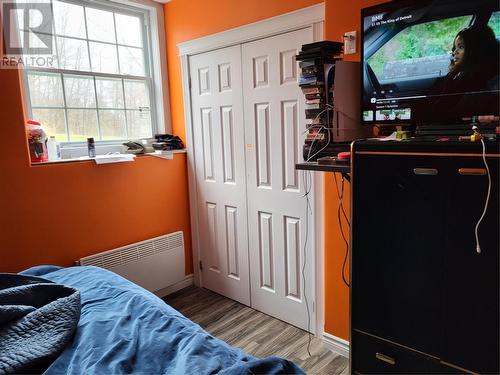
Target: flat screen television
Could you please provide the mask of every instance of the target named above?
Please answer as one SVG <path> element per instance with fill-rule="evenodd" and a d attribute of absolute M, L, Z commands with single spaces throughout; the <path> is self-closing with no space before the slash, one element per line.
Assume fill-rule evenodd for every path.
<path fill-rule="evenodd" d="M 500 17 L 498 0 L 397 0 L 362 9 L 362 57 L 362 90 L 361 117 L 364 124 L 402 123 L 421 124 L 470 122 L 472 116 L 499 116 L 499 59 Z"/>

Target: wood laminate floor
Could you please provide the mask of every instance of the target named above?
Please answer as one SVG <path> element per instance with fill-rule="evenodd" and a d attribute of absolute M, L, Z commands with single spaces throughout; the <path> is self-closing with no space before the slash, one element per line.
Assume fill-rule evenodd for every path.
<path fill-rule="evenodd" d="M 164 298 L 166 302 L 214 336 L 257 357 L 262 357 L 274 355 L 291 360 L 309 374 L 348 374 L 348 359 L 338 355 L 325 348 L 320 340 L 312 337 L 310 349 L 311 357 L 307 352 L 308 335 L 305 331 L 227 298 L 202 288 L 191 286 Z"/>

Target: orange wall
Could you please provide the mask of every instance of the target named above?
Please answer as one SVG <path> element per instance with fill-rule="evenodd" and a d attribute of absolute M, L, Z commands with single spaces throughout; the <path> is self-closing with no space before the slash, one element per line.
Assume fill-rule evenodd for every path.
<path fill-rule="evenodd" d="M 320 0 L 190 0 L 173 0 L 165 5 L 165 21 L 167 45 L 167 56 L 169 76 L 170 98 L 173 131 L 185 140 L 185 129 L 182 90 L 181 66 L 176 45 L 182 42 L 219 32 L 313 5 L 322 2 Z"/>
<path fill-rule="evenodd" d="M 342 280 L 342 265 L 346 249 L 345 244 L 342 239 L 338 222 L 337 211 L 339 202 L 333 174 L 325 173 L 325 228 L 329 228 L 325 232 L 325 331 L 349 341 L 349 290 Z M 384 2 L 383 0 L 352 0 L 348 1 L 340 0 L 326 0 L 325 5 L 326 20 L 325 31 L 325 37 L 329 40 L 341 40 L 345 32 L 356 30 L 360 37 L 360 9 Z M 344 205 L 348 217 L 350 214 L 350 196 L 349 191 L 350 185 L 345 183 Z M 359 53 L 344 56 L 346 60 L 359 61 L 361 57 Z M 347 223 L 342 219 L 342 226 L 347 229 Z M 358 36 L 357 52 L 361 49 Z M 337 179 L 340 187 L 340 175 L 337 175 Z M 348 231 L 344 229 L 344 232 L 348 235 Z"/>
<path fill-rule="evenodd" d="M 357 43 L 357 53 L 345 56 L 345 60 L 356 61 L 360 60 L 360 30 L 361 9 L 367 7 L 386 2 L 388 0 L 351 0 L 347 1 L 341 0 L 326 0 L 325 3 L 326 23 L 325 28 L 325 37 L 329 40 L 336 40 L 341 41 L 344 33 L 350 31 L 356 30 L 358 38 Z"/>
<path fill-rule="evenodd" d="M 147 156 L 138 158 L 134 163 L 128 163 L 98 166 L 89 161 L 63 164 L 30 166 L 24 129 L 24 118 L 19 71 L 0 69 L 0 124 L 2 137 L 0 163 L 0 272 L 16 272 L 31 266 L 41 264 L 70 265 L 78 258 L 148 238 L 179 230 L 184 231 L 186 246 L 186 274 L 193 273 L 192 264 L 186 162 L 185 154 L 175 156 L 174 160 L 163 160 Z"/>
<path fill-rule="evenodd" d="M 342 276 L 342 266 L 346 250 L 346 246 L 340 234 L 340 227 L 337 214 L 339 205 L 338 195 L 333 173 L 324 173 L 324 180 L 325 220 L 324 224 L 325 230 L 325 256 L 324 261 L 325 273 L 325 323 L 324 330 L 333 335 L 349 341 L 349 288 L 343 283 Z M 345 180 L 344 187 L 344 192 L 343 205 L 347 216 L 350 217 L 350 184 Z M 349 240 L 349 228 L 341 212 L 342 227 L 347 240 Z M 349 265 L 347 260 L 345 274 L 347 281 L 349 277 Z M 341 187 L 341 178 L 340 174 L 336 174 L 339 191 Z"/>

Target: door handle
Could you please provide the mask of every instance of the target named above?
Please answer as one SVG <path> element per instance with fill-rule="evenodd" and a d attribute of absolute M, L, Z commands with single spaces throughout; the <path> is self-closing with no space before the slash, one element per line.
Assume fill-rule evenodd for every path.
<path fill-rule="evenodd" d="M 482 168 L 459 168 L 458 171 L 460 175 L 477 175 L 475 176 L 482 175 L 486 175 L 487 173 L 486 169 Z"/>
<path fill-rule="evenodd" d="M 438 174 L 438 170 L 434 168 L 414 168 L 413 170 L 414 174 L 419 175 L 436 175 Z"/>
<path fill-rule="evenodd" d="M 395 358 L 390 357 L 378 352 L 376 354 L 376 358 L 381 361 L 382 361 L 391 365 L 395 365 L 396 363 L 396 362 Z"/>

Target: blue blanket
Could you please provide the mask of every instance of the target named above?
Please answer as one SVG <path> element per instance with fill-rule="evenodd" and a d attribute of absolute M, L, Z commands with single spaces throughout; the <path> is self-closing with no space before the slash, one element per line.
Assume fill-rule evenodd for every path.
<path fill-rule="evenodd" d="M 80 313 L 80 296 L 77 290 L 40 278 L 11 274 L 0 274 L 0 374 L 13 373 L 39 372 L 44 370 L 50 363 L 67 345 L 70 341 L 76 328 Z"/>
<path fill-rule="evenodd" d="M 76 267 L 64 268 L 45 266 L 39 266 L 23 272 L 23 274 L 42 277 L 77 289 L 81 292 L 82 307 L 81 316 L 73 342 L 52 364 L 47 370 L 47 374 L 80 374 L 84 373 L 99 374 L 121 374 L 125 373 L 142 374 L 247 374 L 254 373 L 277 374 L 304 374 L 301 370 L 291 362 L 275 357 L 257 359 L 211 336 L 197 325 L 169 306 L 162 300 L 138 286 L 111 272 L 95 267 Z"/>

